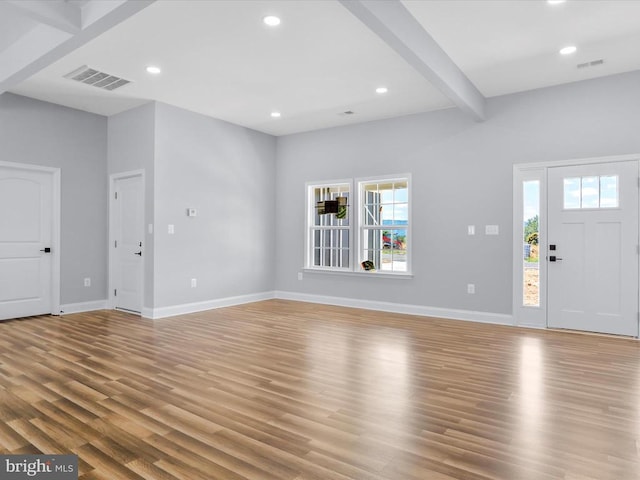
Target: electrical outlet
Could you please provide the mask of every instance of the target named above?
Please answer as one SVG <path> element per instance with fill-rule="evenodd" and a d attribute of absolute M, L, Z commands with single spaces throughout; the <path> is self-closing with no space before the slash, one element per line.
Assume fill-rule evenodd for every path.
<path fill-rule="evenodd" d="M 472 236 L 475 235 L 475 225 L 468 225 L 468 235 Z"/>
<path fill-rule="evenodd" d="M 84 278 L 84 287 L 90 287 L 91 285 L 91 279 L 89 278 Z"/>
<path fill-rule="evenodd" d="M 303 272 L 298 272 L 298 280 L 303 280 Z"/>
<path fill-rule="evenodd" d="M 168 227 L 168 234 L 173 234 L 175 233 L 175 229 L 173 224 L 169 224 Z"/>
<path fill-rule="evenodd" d="M 475 284 L 468 284 L 467 287 L 467 293 L 470 294 L 475 294 Z"/>
<path fill-rule="evenodd" d="M 196 288 L 197 286 L 197 280 L 196 278 L 192 278 L 191 281 L 191 288 Z"/>

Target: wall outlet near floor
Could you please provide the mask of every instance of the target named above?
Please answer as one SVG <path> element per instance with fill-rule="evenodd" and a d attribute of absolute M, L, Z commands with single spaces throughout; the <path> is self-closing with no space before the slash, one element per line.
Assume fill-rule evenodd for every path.
<path fill-rule="evenodd" d="M 91 285 L 91 278 L 87 278 L 89 277 L 85 278 L 84 279 L 84 287 L 90 287 Z"/>
<path fill-rule="evenodd" d="M 191 281 L 191 288 L 196 288 L 197 286 L 197 280 L 196 278 L 192 278 Z"/>
<path fill-rule="evenodd" d="M 298 272 L 298 280 L 303 280 L 303 272 Z"/>
<path fill-rule="evenodd" d="M 475 294 L 475 284 L 468 284 L 467 287 L 467 293 L 470 294 Z"/>

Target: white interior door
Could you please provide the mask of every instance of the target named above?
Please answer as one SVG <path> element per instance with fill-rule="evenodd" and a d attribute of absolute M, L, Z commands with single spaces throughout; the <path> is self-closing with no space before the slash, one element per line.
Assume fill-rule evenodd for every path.
<path fill-rule="evenodd" d="M 631 161 L 600 164 L 548 168 L 548 326 L 553 327 L 634 336 L 638 336 L 638 162 Z"/>
<path fill-rule="evenodd" d="M 54 196 L 54 172 L 0 165 L 0 319 L 6 319 L 53 313 L 52 273 L 53 269 L 52 250 L 53 246 Z"/>
<path fill-rule="evenodd" d="M 142 309 L 143 285 L 143 261 L 144 203 L 143 181 L 141 174 L 130 177 L 115 179 L 114 184 L 115 193 L 112 202 L 114 215 L 113 224 L 114 280 L 112 284 L 114 288 L 114 307 L 139 313 Z"/>

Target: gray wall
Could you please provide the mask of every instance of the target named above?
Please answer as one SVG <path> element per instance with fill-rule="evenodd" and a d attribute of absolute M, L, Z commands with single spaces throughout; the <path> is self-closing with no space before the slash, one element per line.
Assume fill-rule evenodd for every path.
<path fill-rule="evenodd" d="M 276 288 L 282 291 L 401 303 L 413 305 L 509 314 L 512 309 L 512 168 L 514 164 L 603 156 L 640 152 L 640 71 L 626 74 L 495 98 L 487 100 L 487 120 L 477 124 L 454 109 L 282 137 L 278 138 L 277 187 L 277 205 L 286 205 L 286 215 L 277 215 Z M 303 265 L 305 217 L 304 182 L 401 173 L 413 173 L 413 279 L 405 280 L 306 273 L 302 282 L 296 279 Z M 499 224 L 500 236 L 485 236 L 483 227 L 488 224 Z M 476 284 L 476 295 L 466 294 L 466 283 Z M 467 236 L 467 227 L 476 224 L 476 236 Z"/>
<path fill-rule="evenodd" d="M 145 170 L 145 220 L 144 269 L 144 296 L 143 307 L 152 308 L 154 304 L 154 237 L 148 232 L 147 224 L 153 223 L 154 215 L 154 172 L 155 150 L 155 104 L 153 102 L 110 117 L 108 121 L 108 171 L 109 175 L 138 170 Z"/>
<path fill-rule="evenodd" d="M 498 313 L 511 313 L 511 266 L 512 164 L 640 152 L 640 71 L 488 100 L 486 122 L 474 123 L 455 109 L 277 138 L 163 104 L 148 104 L 108 119 L 103 117 L 10 94 L 0 95 L 0 160 L 57 167 L 62 170 L 61 303 L 66 304 L 107 298 L 107 174 L 145 168 L 147 182 L 146 215 L 155 223 L 155 234 L 147 243 L 147 285 L 144 306 L 156 308 L 274 290 Z M 413 174 L 413 280 L 310 274 L 297 281 L 304 257 L 304 182 L 400 173 Z M 498 224 L 502 232 L 497 238 L 483 235 L 483 225 Z M 476 283 L 476 295 L 466 295 L 466 283 Z M 468 224 L 476 224 L 477 236 L 465 235 Z M 199 210 L 196 218 L 186 217 L 188 207 Z M 176 234 L 167 235 L 167 224 L 175 224 Z M 84 277 L 92 277 L 92 287 L 83 287 Z M 198 288 L 190 288 L 190 278 L 198 278 Z"/>
<path fill-rule="evenodd" d="M 61 168 L 61 304 L 67 304 L 106 299 L 107 287 L 107 212 L 106 151 L 107 137 L 106 118 L 104 117 L 11 94 L 5 93 L 0 96 L 0 160 L 4 161 Z M 91 287 L 84 287 L 83 280 L 86 276 L 92 279 Z"/>
<path fill-rule="evenodd" d="M 275 177 L 276 139 L 271 136 L 158 102 L 156 109 L 155 158 L 155 308 L 270 291 L 274 289 L 275 211 Z M 197 208 L 197 217 L 186 217 L 187 208 Z M 168 235 L 168 224 L 175 225 L 175 234 Z M 198 288 L 190 288 L 191 278 L 197 278 Z"/>

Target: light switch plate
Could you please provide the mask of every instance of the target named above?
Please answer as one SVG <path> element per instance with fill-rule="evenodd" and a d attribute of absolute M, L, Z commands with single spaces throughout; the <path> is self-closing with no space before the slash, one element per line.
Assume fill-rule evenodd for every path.
<path fill-rule="evenodd" d="M 175 232 L 174 226 L 173 224 L 169 224 L 168 227 L 168 234 L 174 234 Z"/>
<path fill-rule="evenodd" d="M 485 228 L 485 234 L 488 235 L 499 235 L 499 226 L 497 225 L 486 225 Z"/>

